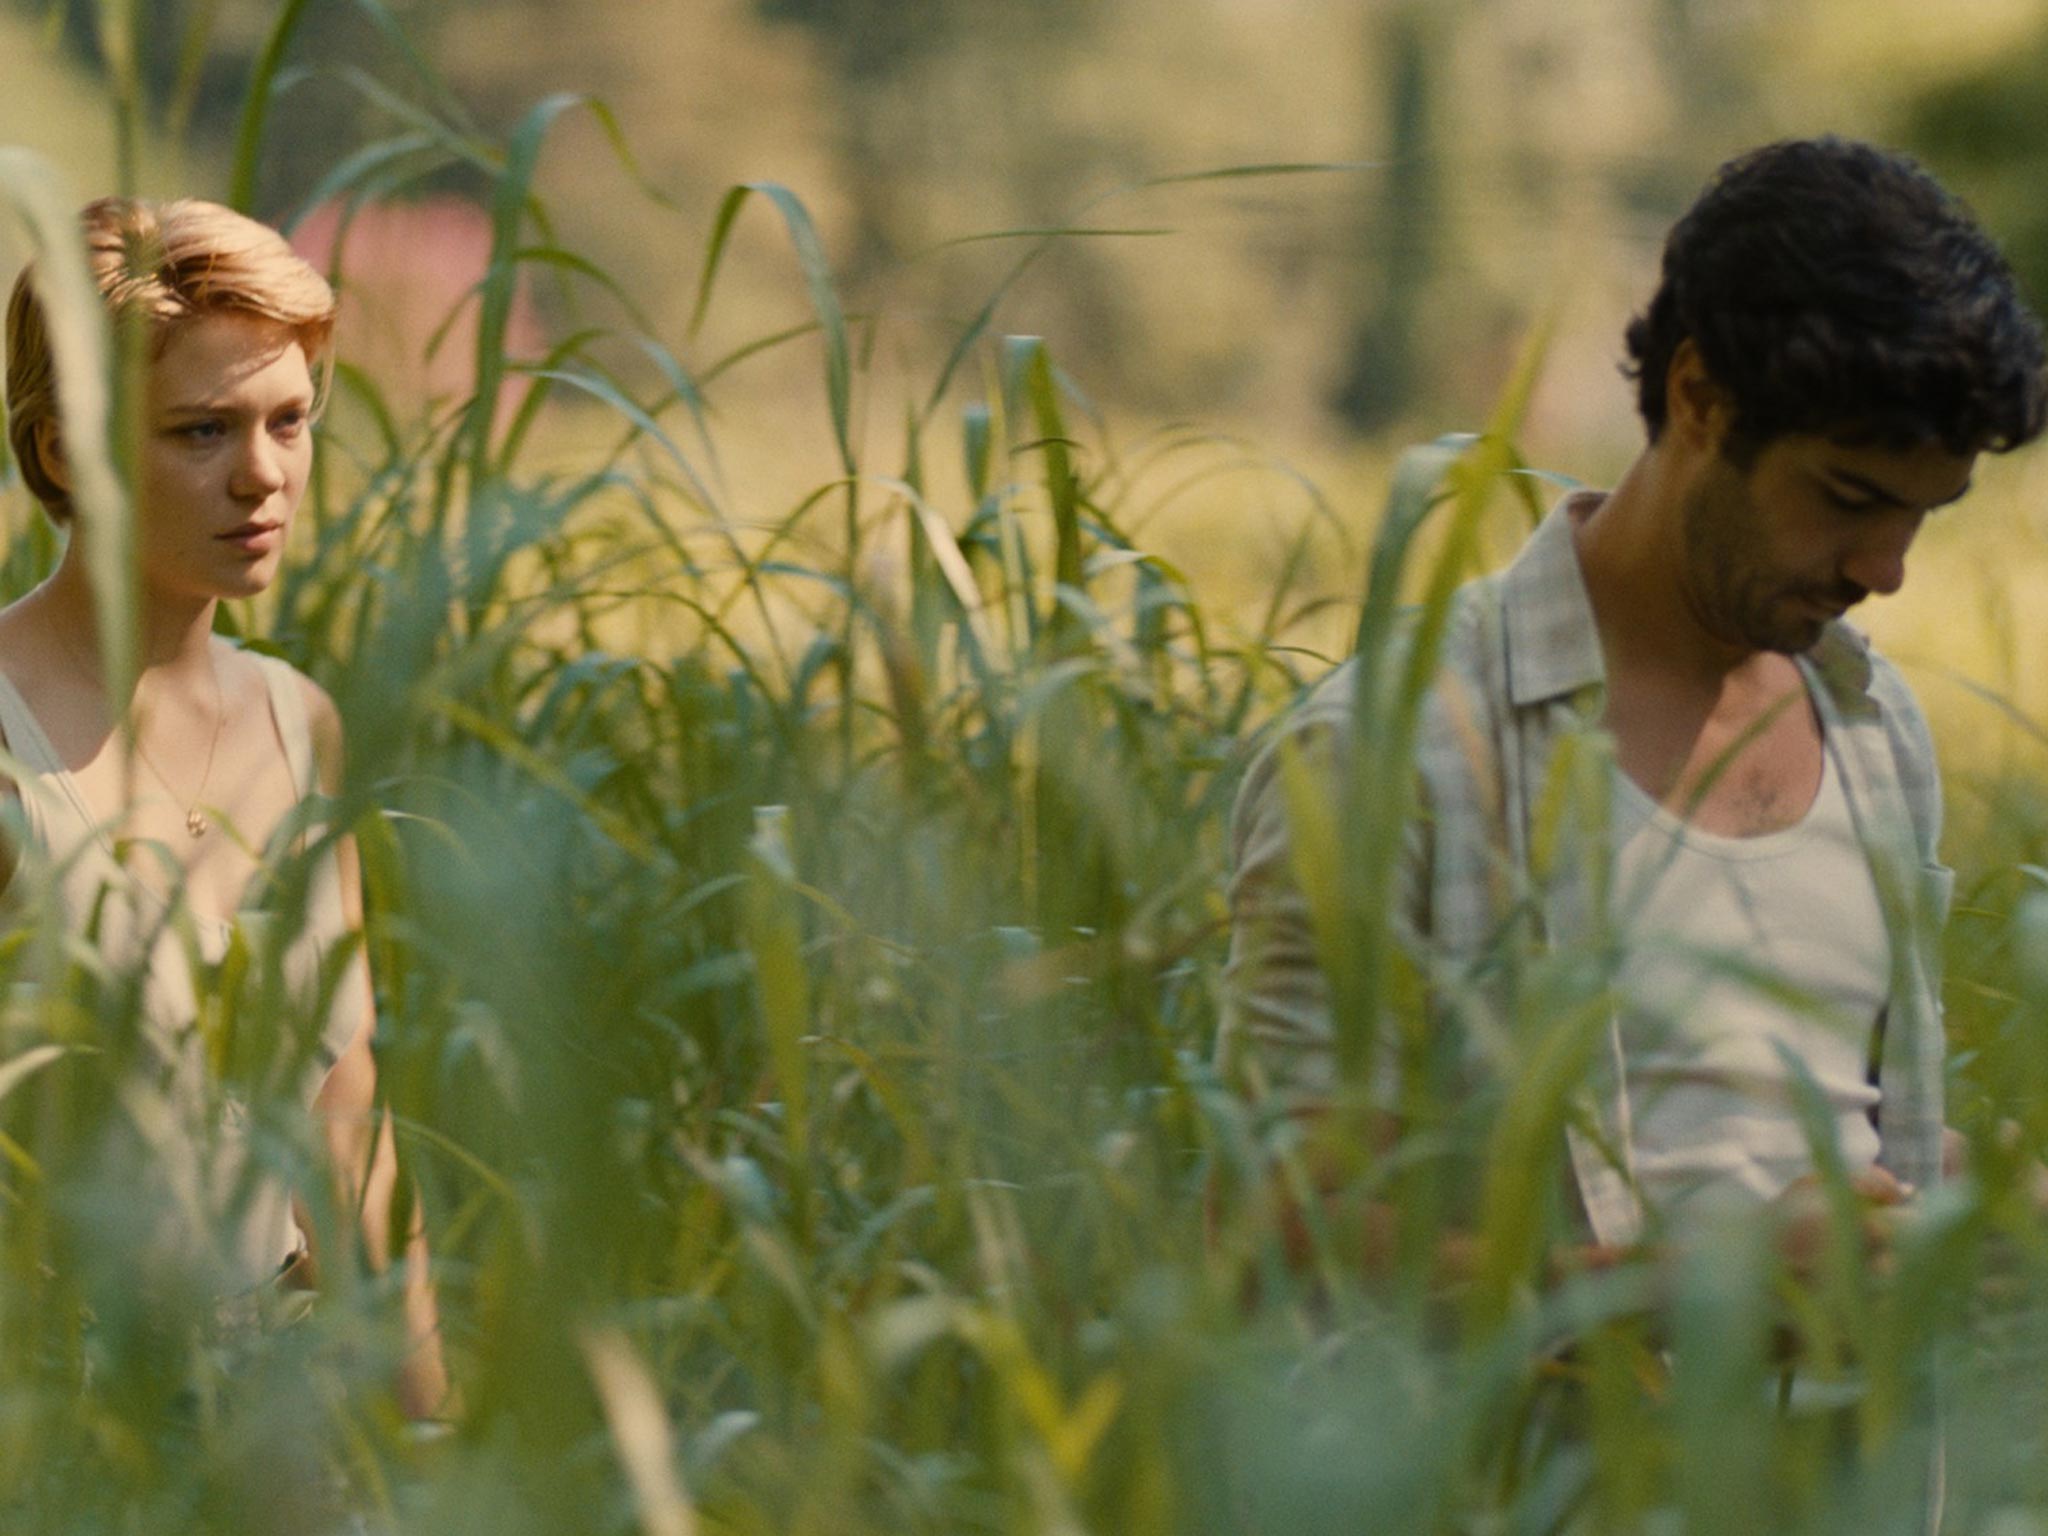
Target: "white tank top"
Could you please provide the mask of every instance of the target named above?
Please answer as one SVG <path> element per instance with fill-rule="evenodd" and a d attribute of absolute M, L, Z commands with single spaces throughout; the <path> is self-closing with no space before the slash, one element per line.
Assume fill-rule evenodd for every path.
<path fill-rule="evenodd" d="M 213 1269 L 228 1296 L 272 1279 L 302 1244 L 284 1181 L 251 1165 L 250 1143 L 270 1136 L 250 1119 L 251 1096 L 228 1085 L 215 1063 L 225 1054 L 264 1087 L 253 1100 L 308 1110 L 327 1073 L 366 1020 L 365 960 L 347 922 L 338 863 L 331 848 L 320 853 L 307 873 L 304 919 L 275 963 L 286 1005 L 249 1012 L 285 1020 L 285 1031 L 272 1037 L 248 1017 L 234 1016 L 241 1039 L 231 1038 L 217 977 L 247 964 L 245 992 L 260 992 L 273 914 L 259 910 L 226 916 L 201 913 L 164 895 L 171 872 L 149 886 L 116 858 L 112 826 L 98 821 L 13 681 L 0 671 L 0 731 L 20 770 L 18 788 L 28 840 L 14 878 L 33 901 L 39 889 L 72 932 L 91 931 L 96 953 L 117 973 L 145 961 L 138 1067 L 120 1087 L 121 1109 L 148 1145 L 169 1200 L 162 1240 L 203 1246 L 195 1257 Z M 275 728 L 301 802 L 318 790 L 314 752 L 300 679 L 288 663 L 246 652 L 261 666 Z M 317 1026 L 328 954 L 346 943 L 353 949 L 342 975 L 325 978 L 329 1001 Z M 280 1144 L 302 1139 L 302 1126 L 277 1128 Z"/>
<path fill-rule="evenodd" d="M 1813 804 L 1798 824 L 1774 833 L 1740 839 L 1708 833 L 1683 823 L 1617 771 L 1615 900 L 1627 948 L 1621 971 L 1623 1048 L 1635 1174 L 1649 1209 L 1664 1214 L 1705 1195 L 1770 1200 L 1815 1165 L 1795 1092 L 1795 1060 L 1820 1091 L 1826 1124 L 1851 1174 L 1874 1163 L 1880 1146 L 1870 1113 L 1880 1097 L 1868 1074 L 1874 1031 L 1888 993 L 1889 944 L 1874 882 L 1857 836 L 1832 753 L 1823 751 L 1823 779 Z"/>

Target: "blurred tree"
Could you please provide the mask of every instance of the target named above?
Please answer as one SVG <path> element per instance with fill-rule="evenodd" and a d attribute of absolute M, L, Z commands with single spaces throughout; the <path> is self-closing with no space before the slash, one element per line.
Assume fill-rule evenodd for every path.
<path fill-rule="evenodd" d="M 844 185 L 854 207 L 847 275 L 855 281 L 884 265 L 910 241 L 926 238 L 908 204 L 916 197 L 916 167 L 950 159 L 986 124 L 961 121 L 962 112 L 1001 115 L 1008 103 L 992 94 L 967 99 L 940 77 L 941 66 L 973 79 L 975 57 L 1008 57 L 1011 73 L 1042 74 L 1048 44 L 1055 52 L 1078 41 L 1071 27 L 1076 0 L 1045 0 L 1023 9 L 999 0 L 756 0 L 755 12 L 766 20 L 800 27 L 814 36 L 835 94 Z M 1064 136 L 1042 117 L 1031 123 L 1031 132 L 1056 154 Z"/>
<path fill-rule="evenodd" d="M 893 253 L 906 221 L 897 198 L 904 140 L 930 138 L 923 93 L 902 88 L 921 63 L 952 48 L 980 14 L 998 9 L 992 0 L 757 0 L 756 11 L 766 20 L 800 26 L 814 35 L 835 86 L 843 148 L 842 168 L 855 214 L 849 261 L 854 276 L 873 269 Z"/>
<path fill-rule="evenodd" d="M 816 32 L 831 54 L 839 73 L 849 80 L 883 80 L 899 73 L 917 57 L 946 47 L 973 9 L 994 9 L 983 0 L 758 0 L 757 10 L 766 20 L 798 23 Z"/>
<path fill-rule="evenodd" d="M 1648 34 L 1656 45 L 1661 86 L 1672 94 L 1669 139 L 1655 153 L 1621 160 L 1617 186 L 1625 208 L 1641 215 L 1645 226 L 1661 231 L 1689 205 L 1708 166 L 1700 164 L 1702 146 L 1710 163 L 1759 137 L 1757 123 L 1770 121 L 1762 89 L 1770 74 L 1757 30 L 1714 0 L 1658 0 L 1655 22 Z"/>
<path fill-rule="evenodd" d="M 2048 29 L 2029 47 L 2010 50 L 1979 70 L 1946 81 L 1911 98 L 1900 111 L 1900 138 L 1904 146 L 1922 155 L 1941 178 L 1965 197 L 1997 234 L 2024 287 L 2037 304 L 2048 298 L 2048 205 L 2040 194 L 2048 173 Z"/>
<path fill-rule="evenodd" d="M 251 74 L 276 19 L 277 6 L 233 11 L 211 0 L 12 0 L 16 9 L 47 21 L 62 50 L 96 72 L 109 72 L 112 42 L 118 29 L 133 39 L 147 132 L 162 131 L 224 154 L 232 145 Z M 270 136 L 259 170 L 256 213 L 274 219 L 291 210 L 346 153 L 367 141 L 398 131 L 398 118 L 359 89 L 357 78 L 401 85 L 410 77 L 385 28 L 356 0 L 309 0 L 298 17 L 279 84 L 289 95 L 293 133 Z M 430 7 L 393 0 L 383 8 L 424 56 L 439 58 L 434 39 L 452 13 L 479 0 L 456 0 Z M 478 195 L 488 179 L 471 165 L 443 167 L 411 185 L 414 191 Z M 524 94 L 500 102 L 482 101 L 483 116 L 510 115 L 530 99 Z M 470 105 L 480 104 L 458 69 L 442 66 Z M 496 0 L 493 10 L 537 9 L 532 0 Z"/>
<path fill-rule="evenodd" d="M 1371 23 L 1366 44 L 1367 60 L 1380 72 L 1385 86 L 1384 157 L 1387 166 L 1379 195 L 1369 200 L 1359 244 L 1367 274 L 1365 308 L 1356 322 L 1331 403 L 1339 418 L 1364 433 L 1388 425 L 1412 407 L 1420 375 L 1417 353 L 1418 311 L 1431 277 L 1441 219 L 1439 171 L 1432 154 L 1434 71 L 1447 41 L 1444 9 L 1425 0 L 1404 0 Z"/>

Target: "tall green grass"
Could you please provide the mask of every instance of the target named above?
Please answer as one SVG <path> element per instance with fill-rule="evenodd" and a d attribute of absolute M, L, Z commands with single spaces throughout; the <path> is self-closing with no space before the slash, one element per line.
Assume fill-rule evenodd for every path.
<path fill-rule="evenodd" d="M 2027 1156 L 2048 1144 L 2048 889 L 2031 784 L 1971 850 L 1953 944 L 1954 1120 L 1973 1135 L 1979 1175 L 1927 1202 L 1880 1279 L 1837 1250 L 1814 1284 L 1793 1283 L 1751 1226 L 1706 1236 L 1685 1267 L 1544 1277 L 1588 955 L 1520 970 L 1502 1071 L 1478 1092 L 1411 1103 L 1427 1134 L 1380 1158 L 1337 1140 L 1348 1185 L 1291 1261 L 1275 1190 L 1321 1151 L 1210 1065 L 1224 951 L 1225 812 L 1250 744 L 1305 678 L 1284 589 L 1250 622 L 1216 611 L 1130 529 L 1162 466 L 1210 461 L 1196 436 L 1120 452 L 1045 346 L 975 317 L 885 450 L 856 426 L 878 383 L 799 196 L 775 184 L 737 189 L 705 220 L 701 318 L 736 219 L 776 220 L 812 323 L 763 342 L 818 358 L 816 431 L 840 472 L 766 529 L 736 518 L 711 427 L 726 359 L 638 324 L 630 297 L 562 241 L 533 185 L 553 124 L 583 109 L 630 155 L 598 103 L 550 99 L 495 145 L 424 84 L 357 82 L 404 107 L 404 135 L 344 152 L 322 195 L 382 197 L 451 158 L 488 170 L 496 193 L 472 398 L 450 416 L 408 420 L 345 358 L 291 565 L 271 595 L 230 621 L 313 674 L 341 703 L 352 761 L 334 819 L 363 849 L 383 1091 L 428 1219 L 461 1417 L 438 1438 L 406 1428 L 384 1389 L 399 1339 L 391 1283 L 339 1266 L 310 1319 L 237 1352 L 212 1337 L 206 1264 L 156 1240 L 161 1196 L 123 1084 L 140 1068 L 132 983 L 58 928 L 33 864 L 17 879 L 0 964 L 0 1529 L 118 1531 L 747 1532 L 1869 1531 L 1912 1528 L 1926 1458 L 1923 1378 L 1943 1366 L 1955 1529 L 2040 1529 L 2046 1245 L 2024 1191 Z M 1528 505 L 1512 442 L 1538 345 L 1484 433 L 1416 451 L 1395 478 L 1359 612 L 1367 732 L 1325 871 L 1348 1077 L 1358 1084 L 1384 1031 L 1429 1056 L 1417 981 L 1384 922 L 1429 648 L 1484 521 Z M 291 920 L 298 867 L 279 857 L 277 927 L 212 985 L 222 1076 L 251 1095 L 268 1164 L 319 1190 L 310 1133 L 263 1085 L 301 1049 L 268 957 Z M 64 234 L 72 199 L 18 154 L 0 162 L 0 189 L 47 266 L 73 358 L 103 346 Z M 66 431 L 102 434 L 88 517 L 106 590 L 126 590 L 119 414 L 74 365 Z M 268 136 L 290 131 L 290 4 L 253 81 L 231 181 L 246 201 Z M 571 323 L 545 359 L 508 359 L 504 330 L 521 274 L 555 283 Z M 548 415 L 608 411 L 616 446 L 569 472 L 534 467 Z M 1408 1261 L 1370 1281 L 1352 1263 L 1349 1227 L 1367 1200 L 1394 1203 Z M 1456 1225 L 1482 1240 L 1478 1278 L 1447 1296 L 1427 1274 L 1436 1237 Z M 50 561 L 54 544 L 16 489 L 10 597 Z M 530 389 L 509 421 L 496 408 L 506 378 Z M 661 639 L 649 656 L 617 648 L 637 624 Z M 314 1203 L 331 1243 L 348 1215 Z"/>

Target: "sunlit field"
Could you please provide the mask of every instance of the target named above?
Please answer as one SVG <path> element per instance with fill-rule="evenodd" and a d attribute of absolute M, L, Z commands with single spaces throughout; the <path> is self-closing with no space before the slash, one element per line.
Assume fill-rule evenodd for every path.
<path fill-rule="evenodd" d="M 1791 1277 L 1753 1224 L 1709 1232 L 1683 1263 L 1553 1275 L 1565 1125 L 1608 955 L 1501 953 L 1511 1003 L 1487 1083 L 1460 1095 L 1420 1072 L 1403 1149 L 1371 1156 L 1345 1112 L 1305 1130 L 1212 1065 L 1225 945 L 1226 814 L 1247 756 L 1288 701 L 1364 639 L 1372 686 L 1350 817 L 1332 815 L 1318 913 L 1350 938 L 1341 1025 L 1354 1067 L 1385 1037 L 1426 1060 L 1422 987 L 1382 921 L 1432 623 L 1456 579 L 1505 558 L 1556 485 L 1520 449 L 1549 356 L 1539 333 L 1501 366 L 1490 419 L 1417 447 L 1279 454 L 1223 422 L 1108 413 L 1051 349 L 968 312 L 934 349 L 871 348 L 876 316 L 847 314 L 804 201 L 777 186 L 735 191 L 688 234 L 696 322 L 656 326 L 533 190 L 552 134 L 607 130 L 590 104 L 559 100 L 492 138 L 419 108 L 417 161 L 465 160 L 492 188 L 489 258 L 457 395 L 407 399 L 344 349 L 287 574 L 230 623 L 328 688 L 347 722 L 351 767 L 333 822 L 359 841 L 367 879 L 382 1085 L 430 1233 L 457 1402 L 443 1425 L 407 1425 L 387 1391 L 400 1333 L 393 1285 L 340 1266 L 305 1319 L 227 1348 L 205 1248 L 165 1241 L 133 986 L 49 917 L 47 869 L 17 874 L 0 967 L 0 1530 L 80 1532 L 1221 1533 L 1873 1532 L 1918 1530 L 1939 1397 L 1951 1530 L 2048 1531 L 2048 1234 L 2028 1195 L 2029 1160 L 2048 1148 L 2048 732 L 2041 455 L 1983 467 L 1975 495 L 1929 527 L 1906 592 L 1870 620 L 1928 703 L 1946 755 L 1959 900 L 1950 939 L 1951 1121 L 1973 1140 L 1977 1170 L 1903 1219 L 1886 1273 L 1862 1266 L 1846 1187 L 1817 1273 Z M 317 1191 L 313 1138 L 277 1085 L 306 1050 L 276 975 L 305 860 L 278 855 L 275 910 L 204 984 L 221 1086 L 248 1102 L 264 1164 Z M 75 189 L 20 153 L 0 163 L 21 253 L 62 264 Z M 722 309 L 735 242 L 773 254 L 793 328 L 736 336 Z M 25 592 L 54 556 L 54 536 L 11 476 L 4 597 Z M 402 191 L 401 160 L 337 145 L 334 197 Z M 1291 1230 L 1278 1197 L 1316 1163 L 1344 1173 L 1328 1218 Z M 538 354 L 507 343 L 521 283 L 547 287 L 561 323 Z M 1368 1201 L 1395 1208 L 1400 1256 L 1370 1276 L 1350 1260 Z M 1447 1231 L 1475 1238 L 1474 1275 L 1440 1284 L 1430 1257 Z M 291 123 L 250 113 L 233 185 Z M 118 537 L 96 567 L 107 591 L 125 590 Z M 618 196 L 644 196 L 622 135 Z"/>

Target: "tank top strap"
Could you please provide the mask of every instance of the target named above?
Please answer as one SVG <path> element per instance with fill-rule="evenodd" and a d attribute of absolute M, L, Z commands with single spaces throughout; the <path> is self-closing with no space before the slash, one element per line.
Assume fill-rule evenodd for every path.
<path fill-rule="evenodd" d="M 47 851 L 75 848 L 100 839 L 99 829 L 41 723 L 11 678 L 0 670 L 0 734 L 4 734 L 6 749 L 25 773 L 16 785 L 32 840 Z"/>
<path fill-rule="evenodd" d="M 310 721 L 305 702 L 304 687 L 296 670 L 282 659 L 256 652 L 248 652 L 258 661 L 263 673 L 272 712 L 294 784 L 301 800 L 317 792 L 319 781 Z"/>
<path fill-rule="evenodd" d="M 0 671 L 0 732 L 4 732 L 7 750 L 24 766 L 40 775 L 60 770 L 51 744 L 21 693 L 4 671 Z"/>

